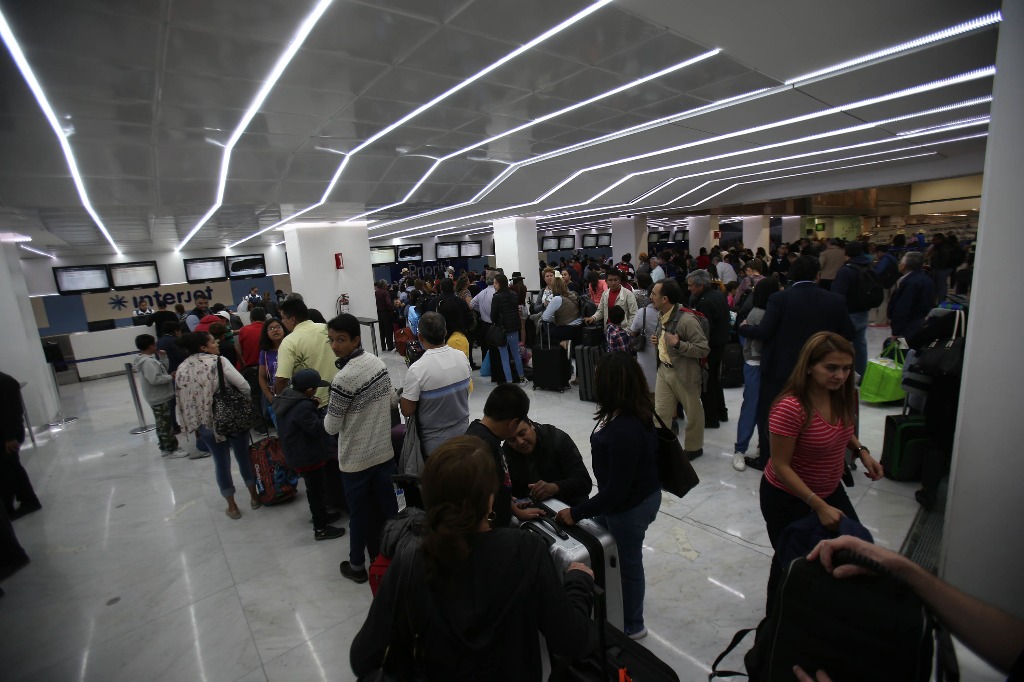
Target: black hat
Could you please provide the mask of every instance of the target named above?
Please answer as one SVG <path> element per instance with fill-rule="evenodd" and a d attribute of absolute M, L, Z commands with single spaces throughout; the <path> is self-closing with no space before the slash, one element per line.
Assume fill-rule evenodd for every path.
<path fill-rule="evenodd" d="M 322 380 L 321 375 L 314 369 L 309 368 L 298 371 L 292 379 L 292 387 L 298 391 L 303 392 L 311 388 L 326 387 L 330 386 L 329 382 Z"/>
<path fill-rule="evenodd" d="M 517 272 L 513 272 L 512 277 L 511 275 L 510 281 L 523 280 L 525 279 L 519 271 L 515 271 Z"/>

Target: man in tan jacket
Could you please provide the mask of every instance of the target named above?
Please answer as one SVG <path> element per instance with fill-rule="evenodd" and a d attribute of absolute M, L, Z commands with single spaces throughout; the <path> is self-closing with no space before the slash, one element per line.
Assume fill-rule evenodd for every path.
<path fill-rule="evenodd" d="M 700 360 L 709 354 L 710 346 L 699 321 L 693 313 L 680 311 L 679 307 L 684 299 L 684 292 L 676 281 L 663 280 L 654 285 L 650 299 L 660 316 L 656 333 L 650 340 L 658 350 L 658 365 L 655 392 L 655 411 L 667 426 L 674 419 L 677 401 L 683 405 L 686 420 L 684 450 L 689 460 L 703 455 L 704 413 L 701 401 L 701 388 L 702 370 Z"/>

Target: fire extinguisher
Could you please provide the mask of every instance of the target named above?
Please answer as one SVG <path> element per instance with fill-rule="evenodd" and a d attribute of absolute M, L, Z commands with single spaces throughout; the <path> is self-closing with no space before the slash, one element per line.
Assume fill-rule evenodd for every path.
<path fill-rule="evenodd" d="M 343 292 L 338 298 L 336 304 L 336 311 L 338 315 L 343 314 L 349 313 L 350 304 L 348 294 Z"/>

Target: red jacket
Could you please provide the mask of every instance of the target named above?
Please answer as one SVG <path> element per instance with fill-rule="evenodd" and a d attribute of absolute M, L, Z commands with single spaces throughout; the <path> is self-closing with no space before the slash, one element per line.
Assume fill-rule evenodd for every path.
<path fill-rule="evenodd" d="M 261 320 L 260 322 L 253 322 L 241 328 L 238 332 L 239 343 L 242 351 L 242 362 L 243 368 L 257 366 L 259 362 L 259 344 L 264 324 Z"/>

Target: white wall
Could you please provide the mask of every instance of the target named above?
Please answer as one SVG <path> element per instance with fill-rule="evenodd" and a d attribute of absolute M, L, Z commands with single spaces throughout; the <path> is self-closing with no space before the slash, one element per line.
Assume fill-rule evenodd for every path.
<path fill-rule="evenodd" d="M 261 254 L 265 256 L 268 275 L 287 273 L 284 246 L 250 247 L 243 245 L 235 249 L 187 250 L 177 253 L 172 251 L 156 252 L 135 252 L 118 256 L 89 255 L 78 257 L 63 257 L 55 259 L 35 255 L 18 248 L 29 295 L 35 296 L 57 293 L 52 271 L 53 267 L 76 265 L 104 264 L 153 260 L 157 262 L 162 285 L 186 282 L 183 259 L 188 258 L 233 255 Z"/>

